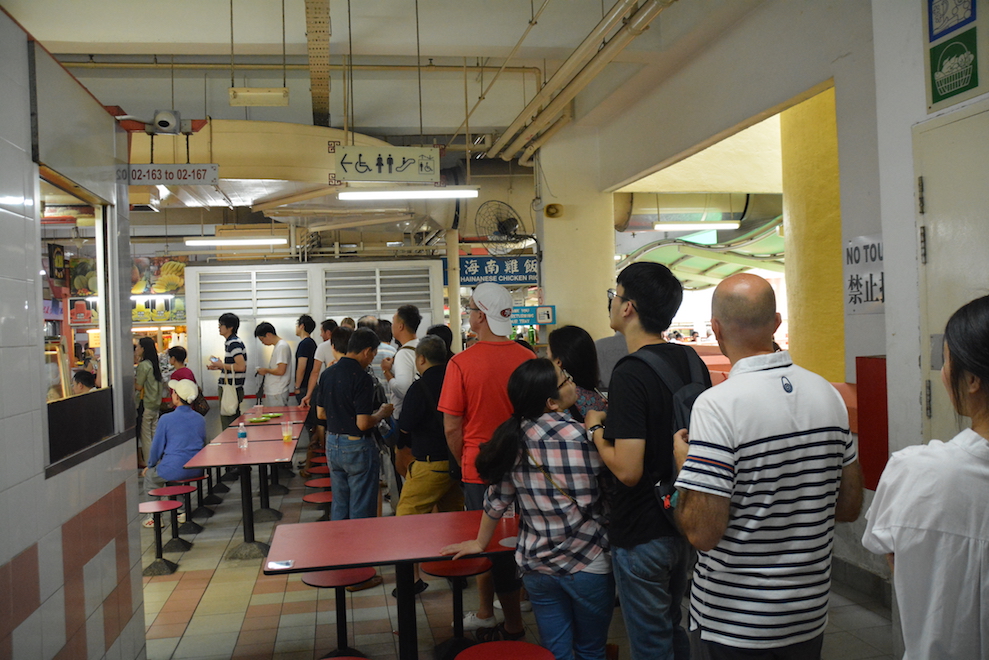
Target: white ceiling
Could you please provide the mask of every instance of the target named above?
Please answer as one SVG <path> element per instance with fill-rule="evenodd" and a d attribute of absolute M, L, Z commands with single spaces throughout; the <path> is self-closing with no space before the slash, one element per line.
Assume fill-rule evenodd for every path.
<path fill-rule="evenodd" d="M 285 108 L 231 108 L 228 104 L 231 2 L 224 0 L 71 0 L 0 0 L 4 8 L 50 51 L 63 59 L 159 63 L 160 69 L 69 69 L 105 105 L 119 105 L 132 115 L 143 117 L 160 108 L 175 108 L 186 118 L 252 119 L 310 124 L 312 119 L 307 70 L 301 68 L 287 73 L 292 102 Z M 353 82 L 355 113 L 350 120 L 357 130 L 381 137 L 419 132 L 420 120 L 426 135 L 450 135 L 464 121 L 465 101 L 472 107 L 495 73 L 470 71 L 466 83 L 460 66 L 500 66 L 526 30 L 532 14 L 545 0 L 419 0 L 419 62 L 457 66 L 458 70 L 442 72 L 423 70 L 421 88 L 416 71 L 357 71 Z M 651 90 L 635 80 L 659 81 L 758 5 L 761 0 L 680 0 L 664 11 L 576 100 L 576 124 L 606 122 Z M 765 122 L 625 189 L 650 192 L 705 191 L 778 192 L 778 129 Z M 414 0 L 331 0 L 331 63 L 340 63 L 352 47 L 356 64 L 417 64 L 415 5 Z M 592 29 L 614 0 L 552 0 L 509 64 L 538 68 L 544 81 Z M 275 0 L 233 0 L 234 50 L 239 62 L 281 63 L 282 46 L 282 3 Z M 503 131 L 536 92 L 536 75 L 505 74 L 469 120 L 473 132 Z M 290 64 L 306 64 L 305 0 L 285 0 L 285 44 Z M 236 71 L 236 86 L 282 87 L 282 71 Z M 340 71 L 331 73 L 331 125 L 342 127 L 343 89 Z M 218 65 L 218 69 L 170 69 L 171 61 Z"/>

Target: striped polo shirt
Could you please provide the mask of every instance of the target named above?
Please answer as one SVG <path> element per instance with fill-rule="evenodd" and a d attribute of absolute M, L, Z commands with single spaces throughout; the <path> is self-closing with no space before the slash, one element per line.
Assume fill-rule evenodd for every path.
<path fill-rule="evenodd" d="M 246 363 L 247 358 L 246 347 L 242 340 L 235 334 L 231 334 L 225 341 L 225 346 L 224 365 L 235 365 L 235 356 L 242 355 Z M 238 387 L 244 387 L 246 376 L 246 372 L 238 372 L 234 374 L 234 384 Z M 221 382 L 229 382 L 227 377 L 221 377 Z M 232 366 L 227 367 L 228 371 L 232 369 Z"/>
<path fill-rule="evenodd" d="M 820 634 L 826 628 L 836 504 L 842 468 L 857 460 L 856 444 L 849 431 L 846 406 L 832 385 L 819 376 L 793 364 L 787 351 L 741 359 L 731 369 L 728 380 L 702 394 L 696 401 L 691 418 L 689 454 L 675 486 L 731 498 L 730 520 L 725 534 L 713 550 L 699 553 L 690 599 L 690 630 L 700 628 L 702 639 L 738 648 L 774 648 L 806 641 Z"/>

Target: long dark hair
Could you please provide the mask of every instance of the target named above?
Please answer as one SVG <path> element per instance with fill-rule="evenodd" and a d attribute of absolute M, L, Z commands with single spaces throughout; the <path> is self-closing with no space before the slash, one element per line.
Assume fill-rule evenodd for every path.
<path fill-rule="evenodd" d="M 158 354 L 156 349 L 154 340 L 149 337 L 143 337 L 139 339 L 139 344 L 142 349 L 143 359 L 151 362 L 155 379 L 158 383 L 162 381 L 162 376 L 159 363 Z"/>
<path fill-rule="evenodd" d="M 513 415 L 496 429 L 490 441 L 480 445 L 480 451 L 476 461 L 476 468 L 481 478 L 490 483 L 499 482 L 514 466 L 520 455 L 523 444 L 522 423 L 524 419 L 536 420 L 545 412 L 547 399 L 559 397 L 558 375 L 553 363 L 544 357 L 525 361 L 512 373 L 507 386 L 508 396 L 513 408 Z"/>
<path fill-rule="evenodd" d="M 549 334 L 548 341 L 551 352 L 554 358 L 559 359 L 563 368 L 573 377 L 575 384 L 587 390 L 593 390 L 597 388 L 600 380 L 599 368 L 595 344 L 591 336 L 584 329 L 577 326 L 567 325 L 556 329 Z"/>
<path fill-rule="evenodd" d="M 985 296 L 967 303 L 952 315 L 945 328 L 944 341 L 948 348 L 950 367 L 950 383 L 957 413 L 963 414 L 959 408 L 963 399 L 963 380 L 966 372 L 979 378 L 981 382 L 981 393 L 985 401 L 989 399 L 989 296 Z"/>

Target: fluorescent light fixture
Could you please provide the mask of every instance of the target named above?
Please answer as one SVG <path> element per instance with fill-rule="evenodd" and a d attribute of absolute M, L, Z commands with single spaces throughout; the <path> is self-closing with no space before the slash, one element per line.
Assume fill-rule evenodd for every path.
<path fill-rule="evenodd" d="M 237 107 L 276 107 L 289 105 L 289 88 L 254 88 L 244 87 L 240 88 L 232 87 L 228 89 L 230 106 Z"/>
<path fill-rule="evenodd" d="M 160 329 L 162 331 L 170 331 L 175 330 L 175 326 L 161 326 Z"/>
<path fill-rule="evenodd" d="M 131 295 L 130 299 L 134 301 L 151 300 L 155 301 L 160 300 L 169 300 L 175 298 L 174 294 L 139 294 L 135 295 Z"/>
<path fill-rule="evenodd" d="M 288 243 L 288 239 L 284 237 L 273 237 L 247 238 L 237 238 L 195 237 L 184 238 L 184 244 L 187 246 L 266 246 L 285 245 Z"/>
<path fill-rule="evenodd" d="M 450 186 L 448 187 L 424 188 L 406 188 L 357 191 L 342 191 L 337 194 L 339 200 L 391 200 L 473 198 L 478 197 L 479 189 L 475 187 L 464 187 Z"/>
<path fill-rule="evenodd" d="M 90 302 L 98 302 L 99 298 L 95 296 L 85 297 L 85 301 Z"/>
<path fill-rule="evenodd" d="M 663 222 L 654 224 L 654 230 L 667 232 L 678 231 L 697 231 L 720 230 L 731 230 L 738 229 L 740 225 L 740 221 L 698 221 L 694 222 Z"/>

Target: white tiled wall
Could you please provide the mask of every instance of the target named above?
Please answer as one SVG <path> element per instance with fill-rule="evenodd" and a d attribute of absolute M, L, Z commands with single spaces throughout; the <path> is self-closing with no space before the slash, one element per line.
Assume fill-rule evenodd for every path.
<path fill-rule="evenodd" d="M 46 379 L 43 369 L 41 290 L 42 251 L 38 218 L 38 168 L 32 159 L 27 36 L 0 10 L 0 375 L 0 566 L 37 543 L 41 606 L 12 633 L 14 657 L 51 658 L 66 644 L 62 525 L 124 483 L 137 494 L 133 443 L 125 443 L 51 478 L 45 478 L 47 437 Z M 131 569 L 133 618 L 106 654 L 101 602 L 117 585 L 114 543 L 104 548 L 86 569 L 88 657 L 130 659 L 143 656 L 144 632 L 136 497 L 128 497 Z M 76 115 L 93 119 L 94 125 L 77 126 L 80 140 L 99 148 L 78 150 L 67 144 L 68 160 L 76 169 L 66 175 L 112 171 L 106 159 L 114 156 L 123 137 L 92 98 L 73 89 L 71 80 L 60 79 L 58 90 L 89 105 Z M 105 184 L 100 192 L 114 201 L 118 196 L 126 202 L 126 189 Z M 126 220 L 123 226 L 121 262 L 128 258 Z M 58 145 L 43 145 L 58 163 Z M 111 265 L 110 277 L 122 277 L 117 266 Z M 126 152 L 116 154 L 117 159 L 126 159 Z M 59 76 L 66 77 L 60 68 L 54 67 Z M 54 95 L 50 84 L 44 93 Z M 39 59 L 48 55 L 36 50 Z"/>

